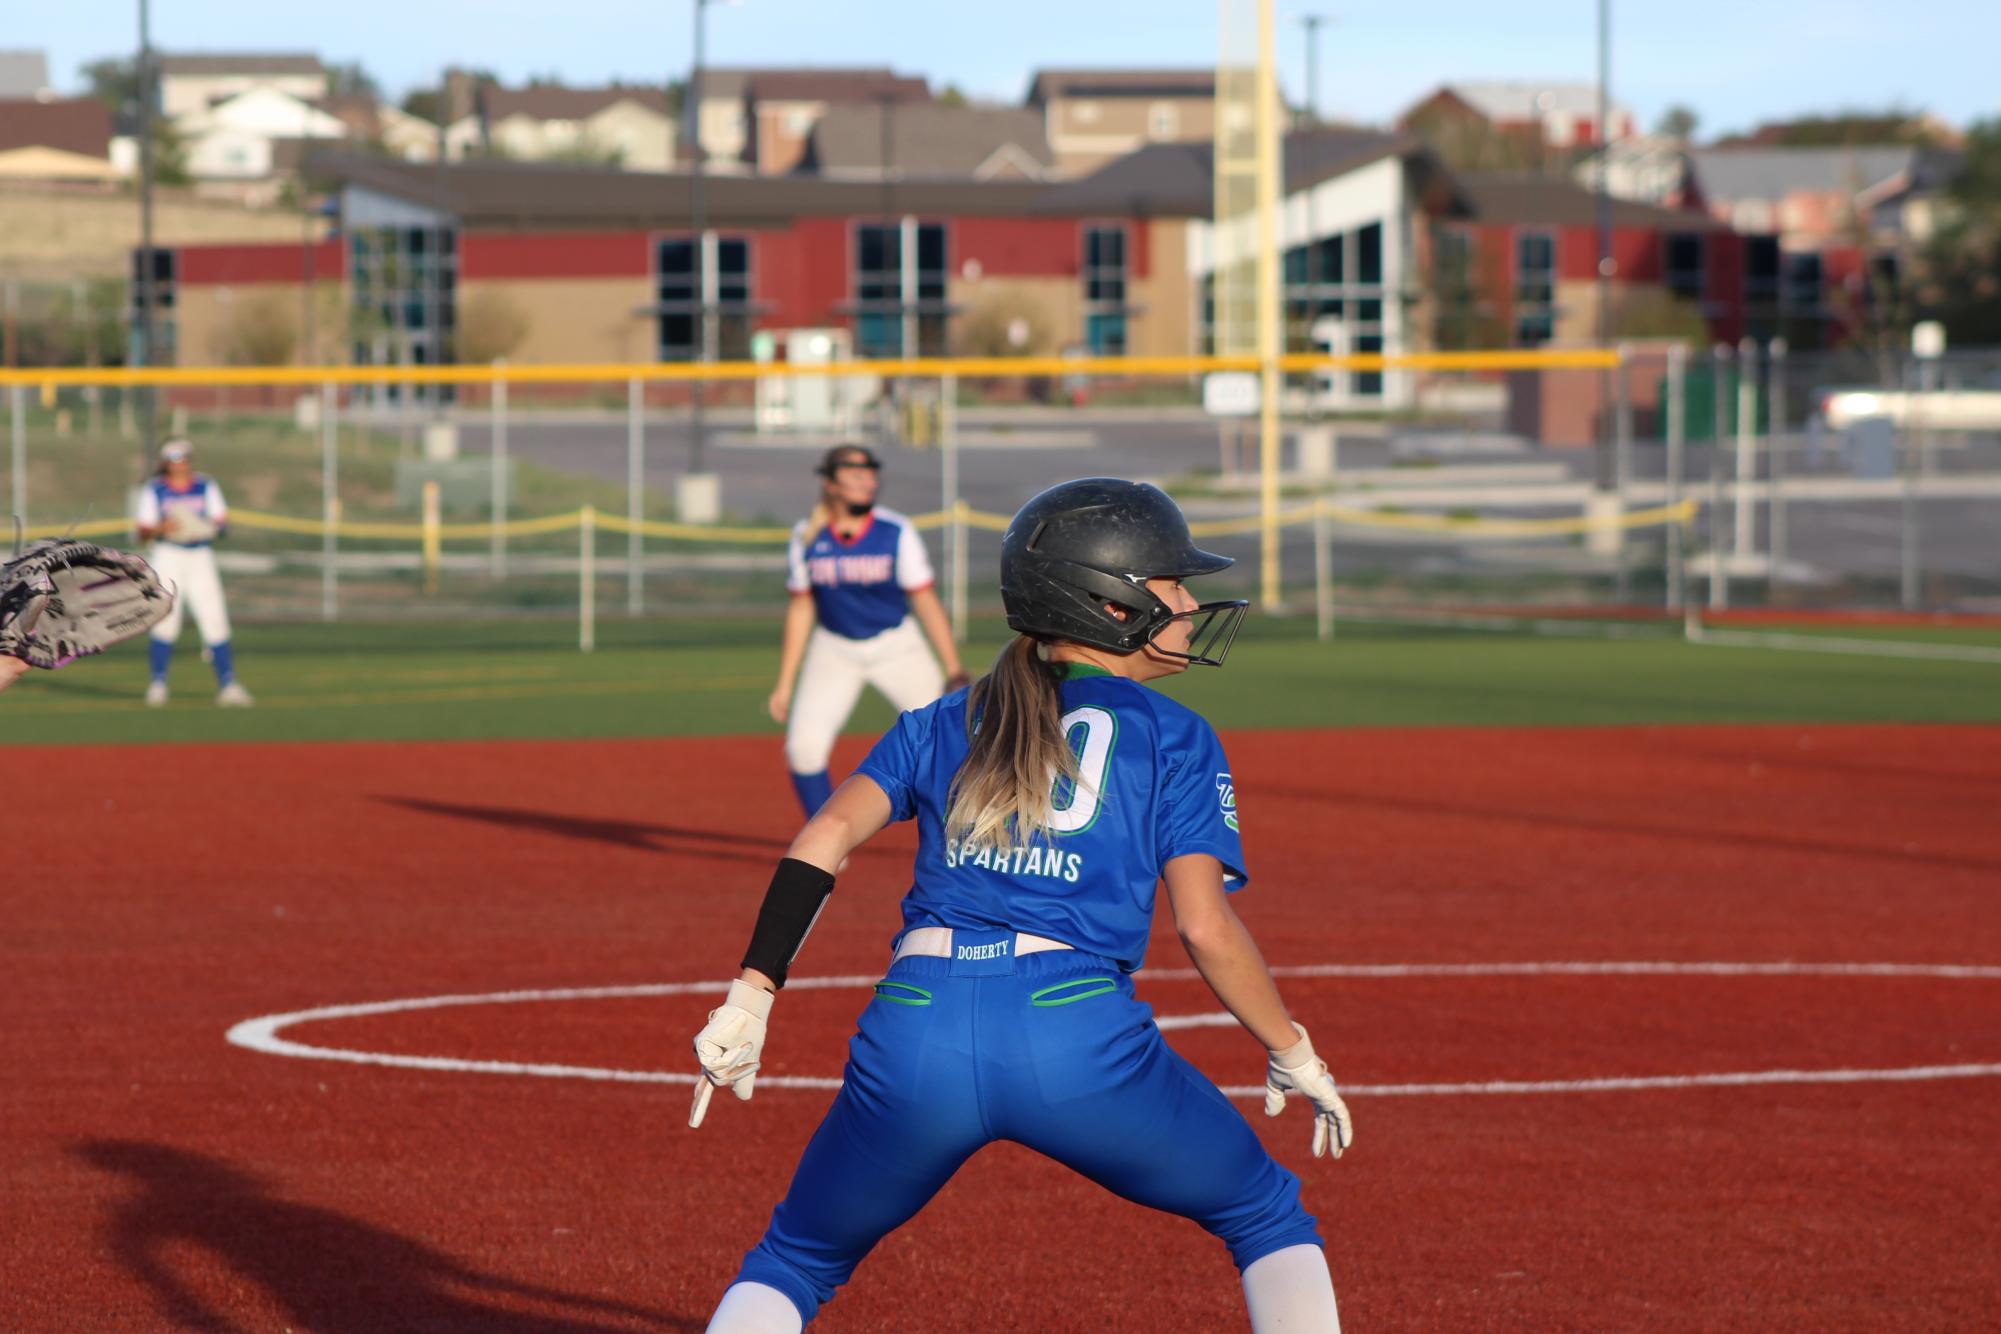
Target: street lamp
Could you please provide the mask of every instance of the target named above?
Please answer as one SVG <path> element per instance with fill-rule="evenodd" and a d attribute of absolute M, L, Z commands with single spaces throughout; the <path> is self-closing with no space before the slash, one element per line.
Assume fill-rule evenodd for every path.
<path fill-rule="evenodd" d="M 148 0 L 138 0 L 139 36 L 137 129 L 139 144 L 141 229 L 138 297 L 139 311 L 138 364 L 150 367 L 155 361 L 154 334 L 155 259 L 153 252 L 152 209 L 153 161 L 152 126 L 154 88 Z M 157 405 L 154 391 L 149 387 L 141 391 L 143 419 L 142 457 L 150 461 L 150 452 L 157 442 Z"/>
<path fill-rule="evenodd" d="M 1311 126 L 1319 124 L 1317 90 L 1317 39 L 1319 27 L 1324 23 L 1334 22 L 1334 16 L 1320 13 L 1309 13 L 1297 17 L 1297 21 L 1304 27 L 1306 35 L 1306 72 L 1305 105 L 1303 115 L 1300 119 L 1305 125 Z"/>
<path fill-rule="evenodd" d="M 701 134 L 702 80 L 705 49 L 705 9 L 712 3 L 735 3 L 731 0 L 693 0 L 693 58 L 683 117 L 692 121 L 690 174 L 691 244 L 697 302 L 695 361 L 703 364 L 713 359 L 715 339 L 715 313 L 713 308 L 704 180 L 705 152 Z M 692 501 L 695 509 L 706 511 L 714 508 L 714 486 L 704 473 L 706 435 L 705 412 L 705 382 L 699 378 L 691 381 L 691 447 L 689 471 L 684 481 L 683 518 Z"/>

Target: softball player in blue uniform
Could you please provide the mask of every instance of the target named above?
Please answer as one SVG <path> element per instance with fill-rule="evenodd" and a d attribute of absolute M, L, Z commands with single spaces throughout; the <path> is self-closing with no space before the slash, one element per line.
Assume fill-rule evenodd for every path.
<path fill-rule="evenodd" d="M 168 700 L 168 673 L 174 646 L 182 628 L 183 610 L 191 611 L 219 683 L 216 704 L 226 707 L 249 707 L 255 701 L 235 676 L 230 624 L 212 544 L 227 533 L 228 509 L 218 483 L 194 470 L 187 440 L 171 440 L 162 446 L 159 470 L 140 493 L 136 522 L 141 537 L 154 541 L 147 557 L 161 577 L 175 586 L 177 593 L 171 612 L 152 629 L 149 647 L 151 678 L 144 701 L 150 706 L 164 706 Z"/>
<path fill-rule="evenodd" d="M 749 1099 L 774 996 L 849 853 L 893 820 L 916 819 L 920 844 L 891 964 L 851 1041 L 842 1089 L 802 1157 L 790 1189 L 715 1312 L 710 1331 L 800 1331 L 879 1240 L 918 1211 L 970 1155 L 994 1139 L 1013 1140 L 1053 1157 L 1128 1199 L 1192 1218 L 1225 1243 L 1239 1268 L 1253 1330 L 1338 1330 L 1335 1297 L 1313 1218 L 1301 1207 L 1298 1179 L 1272 1159 L 1222 1092 L 1167 1046 L 1130 979 L 1144 959 L 1158 882 L 1165 882 L 1178 933 L 1207 985 L 1268 1051 L 1266 1114 L 1277 1115 L 1291 1091 L 1314 1106 L 1314 1154 L 1341 1153 L 1353 1139 L 1348 1113 L 1304 1029 L 1292 1022 L 1258 949 L 1227 899 L 1246 880 L 1233 778 L 1216 733 L 1196 714 L 1142 684 L 1198 664 L 1221 666 L 1244 610 L 1243 601 L 1197 603 L 1182 582 L 1232 563 L 1195 547 L 1179 509 L 1154 486 L 1089 478 L 1047 490 L 1017 513 L 1003 540 L 1002 595 L 1016 637 L 978 684 L 903 716 L 793 843 L 763 902 L 738 981 L 694 1042 L 701 1070 L 689 1123 L 700 1126 L 716 1087 Z"/>
<path fill-rule="evenodd" d="M 833 793 L 827 765 L 837 735 L 848 720 L 865 684 L 877 687 L 899 711 L 918 708 L 966 682 L 921 538 L 907 517 L 877 505 L 880 462 L 869 449 L 849 444 L 828 450 L 815 472 L 822 480 L 821 495 L 811 516 L 795 528 L 788 556 L 788 588 L 792 595 L 784 627 L 779 679 L 769 701 L 770 716 L 787 727 L 785 751 L 795 790 L 807 816 L 813 815 Z M 924 645 L 928 636 L 937 660 Z"/>

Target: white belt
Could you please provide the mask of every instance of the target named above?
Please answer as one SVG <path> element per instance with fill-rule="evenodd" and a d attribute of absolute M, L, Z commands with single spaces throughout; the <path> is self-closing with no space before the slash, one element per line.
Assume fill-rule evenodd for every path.
<path fill-rule="evenodd" d="M 950 927 L 920 927 L 907 931 L 898 944 L 891 963 L 911 955 L 918 955 L 951 958 L 954 932 Z M 1017 956 L 1055 950 L 1069 950 L 1075 948 L 1067 943 L 1027 933 L 1016 933 L 1013 937 L 1012 953 Z"/>

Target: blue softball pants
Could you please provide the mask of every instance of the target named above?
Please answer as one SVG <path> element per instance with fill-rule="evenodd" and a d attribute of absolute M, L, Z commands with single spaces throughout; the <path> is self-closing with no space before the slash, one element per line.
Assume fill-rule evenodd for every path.
<path fill-rule="evenodd" d="M 1299 1179 L 1267 1154 L 1244 1118 L 1215 1085 L 1167 1045 L 1127 976 L 1108 960 L 1073 950 L 977 958 L 1012 935 L 955 931 L 954 958 L 911 956 L 895 962 L 863 1013 L 834 1103 L 808 1146 L 764 1237 L 747 1256 L 736 1281 L 761 1283 L 785 1294 L 809 1322 L 881 1238 L 916 1214 L 973 1153 L 995 1139 L 1017 1142 L 1061 1162 L 1128 1200 L 1192 1219 L 1227 1244 L 1239 1269 L 1288 1246 L 1321 1243 L 1313 1218 L 1301 1207 Z"/>

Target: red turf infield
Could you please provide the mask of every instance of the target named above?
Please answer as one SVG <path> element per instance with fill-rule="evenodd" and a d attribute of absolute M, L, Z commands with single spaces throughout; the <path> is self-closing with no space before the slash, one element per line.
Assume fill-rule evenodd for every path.
<path fill-rule="evenodd" d="M 15 826 L 0 953 L 8 978 L 0 1329 L 698 1330 L 830 1095 L 774 1089 L 685 1130 L 686 1088 L 418 1072 L 281 1059 L 224 1045 L 238 1019 L 318 1005 L 495 990 L 689 980 L 722 975 L 793 816 L 768 740 L 9 750 L 17 774 L 65 774 Z M 1247 733 L 1230 738 L 1256 883 L 1238 902 L 1276 964 L 1666 959 L 2001 963 L 2001 728 L 1781 728 Z M 1357 1096 L 1358 1147 L 1338 1165 L 1312 1162 L 1303 1115 L 1257 1125 L 1276 1154 L 1307 1178 L 1351 1329 L 1987 1327 L 2001 1294 L 1998 1082 L 1973 1080 L 1508 1096 Z M 1287 996 L 1350 1085 L 2001 1062 L 2001 979 L 1781 977 L 1288 979 Z M 1188 1224 L 1141 1211 L 1006 1145 L 980 1156 L 916 1222 L 887 1241 L 816 1329 L 1217 1329 L 1243 1326 L 1233 1273 L 1220 1249 Z M 677 1068 L 706 1002 L 677 998 L 444 1010 L 308 1026 L 292 1035 L 330 1046 L 650 1069 Z M 879 967 L 911 841 L 898 830 L 856 859 L 799 972 L 861 974 Z M 861 991 L 794 991 L 779 1004 L 772 1071 L 835 1075 Z M 1257 1050 L 1234 1030 L 1192 1029 L 1172 1040 L 1224 1084 L 1257 1080 Z M 1162 1015 L 1216 1010 L 1198 983 L 1151 982 L 1146 991 Z M 1186 964 L 1170 936 L 1156 941 L 1156 967 Z"/>

